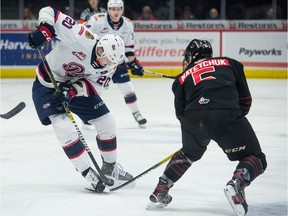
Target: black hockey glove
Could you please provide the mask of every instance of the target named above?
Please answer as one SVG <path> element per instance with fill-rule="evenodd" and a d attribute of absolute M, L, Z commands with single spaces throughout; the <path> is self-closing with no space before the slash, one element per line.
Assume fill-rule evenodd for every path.
<path fill-rule="evenodd" d="M 66 104 L 69 104 L 71 101 L 77 94 L 78 93 L 76 89 L 72 84 L 71 82 L 63 82 L 65 83 L 60 83 L 59 86 L 60 90 L 65 94 L 66 94 L 65 101 Z"/>
<path fill-rule="evenodd" d="M 37 30 L 28 33 L 28 42 L 30 47 L 34 49 L 43 46 L 45 42 L 47 42 L 51 40 L 56 36 L 55 32 L 54 27 L 47 23 L 41 23 L 39 27 L 37 27 Z"/>
<path fill-rule="evenodd" d="M 134 60 L 130 62 L 127 63 L 127 68 L 130 69 L 132 74 L 134 75 L 143 76 L 144 72 L 144 70 L 142 66 L 136 58 L 134 58 Z"/>
<path fill-rule="evenodd" d="M 64 104 L 66 100 L 65 96 L 62 92 L 56 91 L 55 91 L 52 96 L 52 99 L 55 104 L 56 108 L 59 110 L 63 110 L 63 104 Z"/>

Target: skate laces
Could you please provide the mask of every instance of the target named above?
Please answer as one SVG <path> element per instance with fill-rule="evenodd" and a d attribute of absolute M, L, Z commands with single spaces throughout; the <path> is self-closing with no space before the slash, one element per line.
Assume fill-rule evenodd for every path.
<path fill-rule="evenodd" d="M 134 113 L 133 114 L 134 118 L 138 121 L 143 120 L 144 119 L 139 111 Z"/>
<path fill-rule="evenodd" d="M 86 180 L 91 183 L 96 184 L 100 181 L 99 180 L 96 173 L 93 169 L 89 169 L 89 170 L 85 177 Z"/>
<path fill-rule="evenodd" d="M 128 172 L 124 171 L 123 167 L 118 163 L 117 162 L 114 166 L 114 168 L 112 172 L 111 176 L 116 179 L 119 179 L 119 176 L 125 177 L 127 173 Z"/>

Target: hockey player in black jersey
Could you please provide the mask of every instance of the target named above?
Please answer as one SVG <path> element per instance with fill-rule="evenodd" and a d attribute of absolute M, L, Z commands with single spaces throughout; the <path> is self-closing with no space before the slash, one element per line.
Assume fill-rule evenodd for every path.
<path fill-rule="evenodd" d="M 188 169 L 192 163 L 198 161 L 203 155 L 206 150 L 210 140 L 214 140 L 222 149 L 230 161 L 239 161 L 230 181 L 229 180 L 224 189 L 225 194 L 233 209 L 238 216 L 246 214 L 248 210 L 244 190 L 256 177 L 263 173 L 267 166 L 265 154 L 262 151 L 257 138 L 250 124 L 245 116 L 248 114 L 252 100 L 243 69 L 243 65 L 239 62 L 233 59 L 226 57 L 212 57 L 212 48 L 210 43 L 205 40 L 194 39 L 190 42 L 185 51 L 183 63 L 184 71 L 178 75 L 172 86 L 172 90 L 175 96 L 175 104 L 176 115 L 180 122 L 182 135 L 182 148 L 174 154 L 164 171 L 163 175 L 159 178 L 159 182 L 156 187 L 150 198 L 151 203 L 149 207 L 158 206 L 162 207 L 167 205 L 172 201 L 172 197 L 168 193 L 169 189 L 177 182 Z"/>

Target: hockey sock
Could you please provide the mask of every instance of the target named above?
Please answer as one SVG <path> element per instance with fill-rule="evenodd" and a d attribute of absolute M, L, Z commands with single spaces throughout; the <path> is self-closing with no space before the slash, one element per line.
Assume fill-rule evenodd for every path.
<path fill-rule="evenodd" d="M 249 179 L 244 179 L 249 181 L 249 183 L 253 181 L 256 177 L 263 173 L 267 165 L 266 164 L 265 155 L 263 154 L 264 156 L 262 160 L 259 158 L 253 155 L 246 157 L 239 161 L 239 163 L 236 168 L 236 170 L 234 173 L 234 179 L 238 172 L 239 174 L 239 170 L 244 170 L 246 169 L 249 173 L 250 176 Z M 263 163 L 262 161 L 263 159 Z"/>
<path fill-rule="evenodd" d="M 176 152 L 171 159 L 165 169 L 164 174 L 167 178 L 174 182 L 174 183 L 180 179 L 184 173 L 188 170 L 192 163 L 192 161 L 186 157 L 182 151 L 180 150 L 181 151 Z"/>
<path fill-rule="evenodd" d="M 116 161 L 116 153 L 117 145 L 116 136 L 111 139 L 101 139 L 97 136 L 96 138 L 98 147 L 101 153 L 101 154 L 103 161 L 107 162 L 108 163 L 115 163 Z"/>
<path fill-rule="evenodd" d="M 85 148 L 83 144 L 80 140 L 78 136 L 78 134 L 74 126 L 71 122 L 71 121 L 66 114 L 60 114 L 62 115 L 57 115 L 51 116 L 49 117 L 51 121 L 56 135 L 58 139 L 61 144 L 64 151 L 67 156 L 79 172 L 83 172 L 85 170 L 90 167 L 90 162 L 88 154 L 85 150 Z"/>
<path fill-rule="evenodd" d="M 137 98 L 134 92 L 132 93 L 131 93 L 128 95 L 124 96 L 125 102 L 129 108 L 132 113 L 134 113 L 138 111 L 139 111 L 139 110 L 137 102 Z"/>

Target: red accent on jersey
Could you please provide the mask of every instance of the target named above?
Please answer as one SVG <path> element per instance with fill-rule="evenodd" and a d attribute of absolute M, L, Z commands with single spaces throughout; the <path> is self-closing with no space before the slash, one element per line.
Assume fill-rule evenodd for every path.
<path fill-rule="evenodd" d="M 44 81 L 45 77 L 42 73 L 38 64 L 38 73 L 42 78 Z"/>
<path fill-rule="evenodd" d="M 61 12 L 58 10 L 56 14 L 54 19 L 54 23 L 56 23 L 58 19 Z"/>
<path fill-rule="evenodd" d="M 84 31 L 84 26 L 81 26 L 81 28 L 78 33 L 80 35 L 82 35 Z"/>
<path fill-rule="evenodd" d="M 200 76 L 204 73 L 214 72 L 215 70 L 213 66 L 229 66 L 229 61 L 226 59 L 212 59 L 208 60 L 202 61 L 201 62 L 195 65 L 191 68 L 186 71 L 179 77 L 179 81 L 181 85 L 183 84 L 186 78 L 190 75 L 192 75 L 194 82 L 195 85 L 204 80 L 208 80 L 215 79 L 215 77 L 211 76 L 204 78 L 203 78 Z"/>
<path fill-rule="evenodd" d="M 86 91 L 88 96 L 90 96 L 89 89 L 89 88 L 93 90 L 92 91 L 96 94 L 98 94 L 97 90 L 94 88 L 94 87 L 88 80 L 84 79 L 82 80 L 85 82 L 86 86 Z"/>

